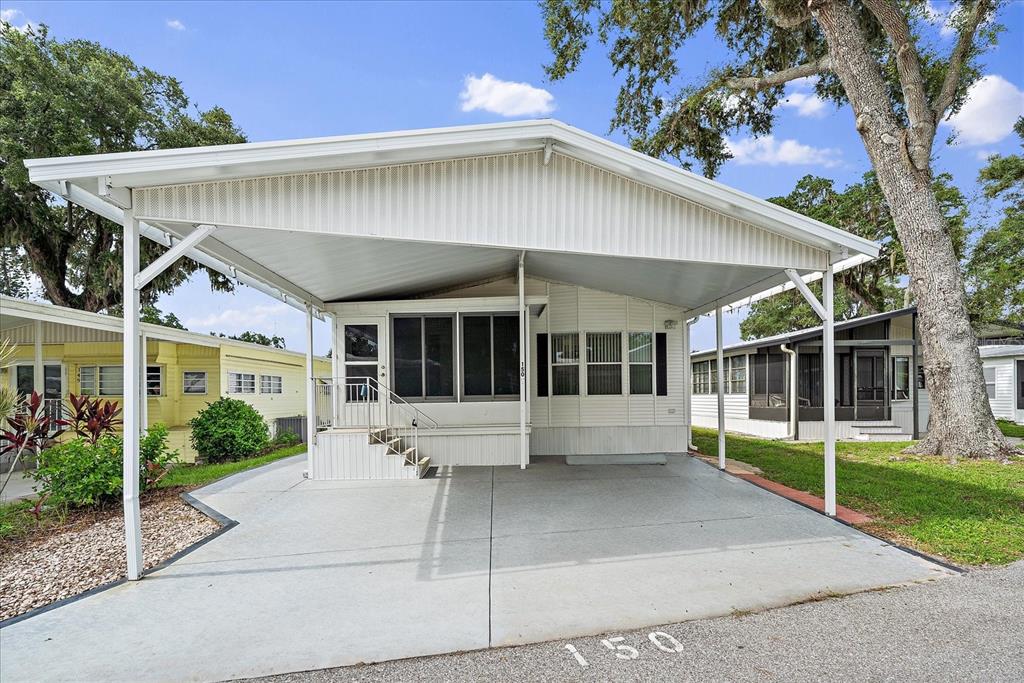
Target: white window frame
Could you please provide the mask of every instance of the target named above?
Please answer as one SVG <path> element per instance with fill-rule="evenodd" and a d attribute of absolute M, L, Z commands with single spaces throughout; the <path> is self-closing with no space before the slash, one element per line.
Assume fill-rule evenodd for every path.
<path fill-rule="evenodd" d="M 890 400 L 897 401 L 909 400 L 912 398 L 911 387 L 913 380 L 911 376 L 911 356 L 895 355 L 892 358 L 892 385 L 890 393 Z M 898 379 L 897 366 L 904 363 L 906 367 L 906 385 L 904 388 L 906 393 L 906 397 L 897 397 L 897 391 L 902 389 L 897 386 L 897 377 Z"/>
<path fill-rule="evenodd" d="M 580 332 L 571 332 L 549 333 L 549 363 L 552 368 L 549 384 L 549 395 L 554 396 L 580 396 Z M 568 367 L 575 368 L 576 380 L 576 391 L 572 393 L 555 393 L 555 367 Z M 555 350 L 555 337 L 574 340 L 575 350 L 575 357 L 560 356 L 556 357 Z"/>
<path fill-rule="evenodd" d="M 746 355 L 738 355 L 725 358 L 725 393 L 729 394 L 742 395 L 747 394 L 747 359 Z M 743 367 L 739 368 L 734 367 L 735 361 L 742 359 Z M 738 378 L 735 375 L 738 370 L 742 370 L 742 377 Z M 738 386 L 742 384 L 742 387 Z"/>
<path fill-rule="evenodd" d="M 78 367 L 78 379 L 79 393 L 84 395 L 105 397 L 112 396 L 123 397 L 124 383 L 123 365 L 84 365 Z M 93 378 L 87 386 L 83 381 L 83 373 L 86 369 L 93 371 Z M 111 378 L 105 378 L 104 374 L 116 374 L 117 371 L 121 374 L 120 383 Z M 117 391 L 113 391 L 112 387 L 117 387 Z"/>
<path fill-rule="evenodd" d="M 145 393 L 147 397 L 160 397 L 165 395 L 164 388 L 164 374 L 165 370 L 163 365 L 147 365 L 145 377 Z M 155 387 L 153 375 L 155 370 Z M 155 388 L 156 392 L 151 390 Z"/>
<path fill-rule="evenodd" d="M 996 385 L 996 368 L 993 366 L 983 366 L 983 371 L 986 393 L 990 401 L 997 397 Z"/>
<path fill-rule="evenodd" d="M 185 370 L 182 374 L 182 393 L 187 396 L 204 395 L 208 394 L 208 372 L 204 370 Z M 194 375 L 201 376 L 202 384 L 202 391 L 188 391 L 188 375 Z"/>
<path fill-rule="evenodd" d="M 623 396 L 628 389 L 622 379 L 624 360 L 623 355 L 623 331 L 589 331 L 584 334 L 582 354 L 585 354 L 586 364 L 584 375 L 586 387 L 585 396 Z M 598 366 L 605 365 L 619 367 L 620 389 L 619 393 L 603 394 L 593 394 L 590 389 L 589 370 L 590 365 Z M 607 349 L 618 349 L 619 361 L 591 361 L 590 356 L 591 345 L 590 340 L 590 335 L 616 335 L 619 343 L 608 345 Z"/>
<path fill-rule="evenodd" d="M 643 396 L 655 396 L 657 389 L 656 385 L 657 379 L 655 375 L 656 347 L 656 340 L 654 332 L 650 331 L 631 331 L 626 336 L 628 346 L 626 362 L 627 364 L 628 392 L 630 395 Z M 632 366 L 650 366 L 650 392 L 634 392 L 632 384 Z M 649 343 L 650 357 L 650 361 L 635 361 L 632 359 L 633 343 L 633 337 L 642 335 L 646 335 Z"/>
<path fill-rule="evenodd" d="M 245 395 L 256 394 L 257 384 L 256 374 L 252 372 L 234 371 L 227 371 L 227 393 L 232 394 Z M 251 388 L 248 387 L 251 383 Z M 248 380 L 243 378 L 250 378 Z"/>
<path fill-rule="evenodd" d="M 259 393 L 276 395 L 283 394 L 283 377 L 279 375 L 260 374 Z"/>

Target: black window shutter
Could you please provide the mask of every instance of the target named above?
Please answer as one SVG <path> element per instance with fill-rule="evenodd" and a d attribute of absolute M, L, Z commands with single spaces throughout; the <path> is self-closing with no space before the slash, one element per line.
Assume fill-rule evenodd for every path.
<path fill-rule="evenodd" d="M 536 375 L 537 397 L 544 397 L 548 396 L 548 355 L 549 351 L 547 334 L 537 334 Z"/>
<path fill-rule="evenodd" d="M 667 376 L 667 337 L 666 333 L 656 333 L 656 352 L 655 356 L 656 370 L 656 393 L 659 397 L 668 395 Z"/>

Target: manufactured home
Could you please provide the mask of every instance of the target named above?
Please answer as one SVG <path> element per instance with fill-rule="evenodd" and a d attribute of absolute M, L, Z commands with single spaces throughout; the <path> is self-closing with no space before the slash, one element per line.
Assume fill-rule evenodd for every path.
<path fill-rule="evenodd" d="M 687 320 L 770 288 L 792 282 L 824 321 L 826 347 L 831 343 L 833 271 L 850 259 L 875 258 L 879 245 L 556 121 L 531 121 L 263 143 L 26 160 L 31 182 L 125 227 L 125 338 L 136 338 L 138 291 L 175 258 L 187 257 L 304 310 L 307 316 L 308 421 L 316 435 L 307 452 L 308 476 L 319 478 L 419 477 L 430 463 L 528 466 L 535 455 L 636 455 L 685 450 L 689 377 Z M 313 366 L 311 332 L 315 317 L 333 319 L 335 342 L 332 373 L 318 377 Z M 139 562 L 137 492 L 125 487 L 130 578 L 136 578 Z M 126 387 L 141 387 L 141 347 L 125 344 Z M 835 513 L 834 439 L 826 435 L 826 512 Z M 169 247 L 166 256 L 141 269 L 136 245 L 145 237 Z M 139 425 L 139 406 L 128 400 L 125 415 L 127 448 Z M 817 301 L 804 282 L 821 276 L 826 296 Z M 723 436 L 719 465 L 726 466 Z M 833 419 L 825 409 L 826 433 Z"/>
<path fill-rule="evenodd" d="M 835 324 L 835 414 L 837 439 L 900 440 L 917 439 L 926 430 L 929 406 L 928 392 L 924 382 L 923 362 L 918 352 L 916 309 L 912 307 L 841 322 Z M 723 350 L 725 385 L 725 425 L 728 430 L 768 437 L 818 441 L 823 440 L 822 329 L 817 327 L 726 346 Z M 717 427 L 717 350 L 698 351 L 691 355 L 692 418 L 695 425 Z"/>
<path fill-rule="evenodd" d="M 305 354 L 152 324 L 142 324 L 141 331 L 145 338 L 145 395 L 143 423 L 163 423 L 170 428 L 169 441 L 187 463 L 196 459 L 188 423 L 208 403 L 224 395 L 250 403 L 274 430 L 275 418 L 304 415 L 306 408 Z M 17 345 L 8 368 L 0 369 L 0 382 L 16 388 L 22 395 L 36 391 L 43 397 L 48 414 L 57 415 L 69 393 L 96 396 L 120 403 L 124 401 L 125 374 L 123 370 L 122 320 L 111 316 L 0 296 L 0 338 Z M 330 360 L 319 356 L 314 360 L 319 372 L 329 372 Z"/>
<path fill-rule="evenodd" d="M 979 348 L 983 366 L 987 392 L 994 416 L 998 419 L 1004 419 L 1024 425 L 1024 344 L 1005 344 L 983 345 Z"/>

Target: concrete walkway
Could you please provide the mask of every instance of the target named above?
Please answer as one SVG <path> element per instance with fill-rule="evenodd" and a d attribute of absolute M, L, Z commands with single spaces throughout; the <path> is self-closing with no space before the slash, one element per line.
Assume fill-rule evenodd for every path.
<path fill-rule="evenodd" d="M 27 472 L 21 471 L 13 472 L 11 479 L 0 495 L 0 503 L 4 503 L 24 498 L 35 497 L 34 488 L 35 482 Z M 6 477 L 6 470 L 4 470 L 2 476 Z"/>
<path fill-rule="evenodd" d="M 778 606 L 823 594 L 843 593 L 948 576 L 948 571 L 687 457 L 672 456 L 667 466 L 566 466 L 550 459 L 528 468 L 458 468 L 433 479 L 404 482 L 315 482 L 301 479 L 304 458 L 293 458 L 225 480 L 198 492 L 196 496 L 240 525 L 142 582 L 120 586 L 0 630 L 1 680 L 220 680 L 572 637 Z"/>

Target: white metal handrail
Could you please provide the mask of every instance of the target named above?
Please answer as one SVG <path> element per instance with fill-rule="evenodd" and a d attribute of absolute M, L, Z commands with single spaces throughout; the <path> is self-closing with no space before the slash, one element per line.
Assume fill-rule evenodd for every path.
<path fill-rule="evenodd" d="M 316 421 L 318 430 L 336 426 L 339 412 L 344 411 L 347 425 L 365 427 L 369 441 L 385 444 L 397 453 L 405 456 L 407 464 L 415 465 L 419 457 L 418 435 L 420 426 L 430 429 L 438 429 L 439 423 L 372 377 L 356 378 L 322 378 L 314 378 L 315 387 Z M 404 420 L 396 420 L 396 411 L 403 416 Z M 412 446 L 411 451 L 403 447 L 410 442 Z M 343 394 L 336 394 L 339 389 Z"/>

